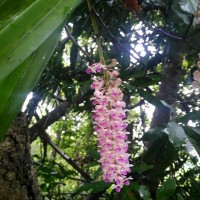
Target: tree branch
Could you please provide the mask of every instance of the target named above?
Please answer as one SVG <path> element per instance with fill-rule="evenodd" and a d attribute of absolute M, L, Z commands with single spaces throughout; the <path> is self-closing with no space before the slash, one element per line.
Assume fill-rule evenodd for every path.
<path fill-rule="evenodd" d="M 43 131 L 55 122 L 57 121 L 67 113 L 73 105 L 72 103 L 68 102 L 65 99 L 65 101 L 61 103 L 53 110 L 43 117 L 35 124 L 31 127 L 29 129 L 30 136 L 32 141 L 37 137 L 37 133 L 40 133 L 42 129 L 42 131 Z M 84 98 L 86 94 L 85 93 L 80 91 L 80 94 L 74 97 L 73 101 L 75 104 L 79 104 L 79 103 L 83 102 Z M 84 91 L 83 89 L 82 91 Z"/>
<path fill-rule="evenodd" d="M 50 138 L 47 133 L 43 132 L 43 133 L 40 132 L 39 134 L 41 138 L 45 140 L 60 156 L 69 164 L 88 182 L 90 182 L 92 180 L 89 175 L 80 168 L 69 156 L 63 153 L 59 147 L 54 144 Z"/>
<path fill-rule="evenodd" d="M 36 135 L 36 133 L 38 133 L 42 130 L 44 130 L 49 126 L 58 120 L 63 116 L 64 116 L 70 106 L 70 104 L 66 101 L 65 101 L 58 106 L 52 111 L 45 116 L 41 119 L 35 124 L 30 128 L 29 129 L 30 134 L 31 138 L 31 142 L 32 141 L 35 139 Z"/>

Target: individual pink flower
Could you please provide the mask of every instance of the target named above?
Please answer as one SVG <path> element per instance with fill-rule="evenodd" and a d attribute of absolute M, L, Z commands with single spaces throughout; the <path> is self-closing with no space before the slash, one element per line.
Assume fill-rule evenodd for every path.
<path fill-rule="evenodd" d="M 195 70 L 193 74 L 194 80 L 192 84 L 195 89 L 197 89 L 198 92 L 200 92 L 200 61 L 198 61 L 197 64 L 198 69 L 196 71 Z M 199 56 L 200 59 L 200 53 L 198 54 Z"/>
<path fill-rule="evenodd" d="M 194 80 L 198 81 L 199 83 L 200 81 L 200 70 L 196 70 L 193 74 L 194 78 Z"/>
<path fill-rule="evenodd" d="M 94 81 L 91 85 L 91 88 L 95 90 L 100 90 L 104 85 L 104 81 L 102 80 L 98 80 Z"/>
<path fill-rule="evenodd" d="M 107 66 L 104 65 L 100 62 L 98 63 L 96 63 L 90 66 L 86 69 L 86 73 L 88 74 L 97 73 L 95 72 L 100 73 L 102 72 L 102 70 Z"/>
<path fill-rule="evenodd" d="M 192 84 L 195 89 L 198 89 L 196 90 L 200 92 L 200 70 L 196 70 L 196 72 L 195 70 L 193 74 L 194 78 L 194 82 L 193 80 Z"/>

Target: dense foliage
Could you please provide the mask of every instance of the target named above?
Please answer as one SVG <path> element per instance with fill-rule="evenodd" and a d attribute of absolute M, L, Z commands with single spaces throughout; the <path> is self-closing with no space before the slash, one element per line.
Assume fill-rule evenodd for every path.
<path fill-rule="evenodd" d="M 169 0 L 117 0 L 113 1 L 93 0 L 91 13 L 88 9 L 88 2 L 84 0 L 79 5 L 71 14 L 66 23 L 62 32 L 61 38 L 56 47 L 38 82 L 30 94 L 24 112 L 26 113 L 32 142 L 32 154 L 40 185 L 44 199 L 54 199 L 58 200 L 71 199 L 117 199 L 121 200 L 138 199 L 148 200 L 153 199 L 161 200 L 174 199 L 180 200 L 184 199 L 193 200 L 200 199 L 200 156 L 200 100 L 198 91 L 193 88 L 193 72 L 197 69 L 198 55 L 200 51 L 200 39 L 199 10 L 200 4 L 198 0 L 179 0 L 175 1 Z M 116 193 L 111 184 L 102 180 L 102 170 L 100 166 L 96 134 L 92 125 L 92 111 L 94 107 L 90 100 L 93 94 L 91 87 L 92 79 L 85 71 L 89 65 L 100 61 L 97 45 L 97 38 L 100 42 L 105 60 L 116 59 L 118 63 L 120 76 L 122 83 L 121 88 L 124 94 L 124 99 L 126 103 L 129 137 L 129 143 L 130 162 L 133 166 L 129 175 L 133 178 L 129 186 L 124 186 L 120 193 Z M 98 28 L 97 35 L 93 29 L 91 19 L 95 20 Z"/>

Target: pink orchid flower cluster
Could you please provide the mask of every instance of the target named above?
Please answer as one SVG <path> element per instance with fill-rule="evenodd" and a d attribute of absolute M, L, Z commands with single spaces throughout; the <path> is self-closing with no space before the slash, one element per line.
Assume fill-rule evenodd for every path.
<path fill-rule="evenodd" d="M 104 76 L 98 76 L 91 85 L 91 88 L 95 90 L 94 92 L 94 96 L 92 99 L 92 103 L 94 104 L 95 108 L 93 112 L 94 128 L 97 133 L 98 144 L 100 156 L 100 161 L 103 172 L 103 180 L 106 182 L 113 182 L 115 190 L 119 193 L 123 185 L 128 185 L 130 184 L 129 180 L 132 178 L 125 176 L 131 171 L 129 161 L 130 154 L 127 153 L 128 147 L 128 140 L 127 142 L 129 132 L 125 130 L 127 126 L 126 120 L 125 107 L 126 105 L 124 101 L 122 101 L 123 97 L 123 93 L 119 87 L 122 79 L 118 78 L 119 73 L 114 69 L 113 69 L 116 64 L 116 60 L 112 60 L 112 63 L 109 65 L 104 65 L 100 62 L 94 64 L 87 68 L 86 72 L 89 74 L 94 73 L 101 73 L 104 69 Z"/>

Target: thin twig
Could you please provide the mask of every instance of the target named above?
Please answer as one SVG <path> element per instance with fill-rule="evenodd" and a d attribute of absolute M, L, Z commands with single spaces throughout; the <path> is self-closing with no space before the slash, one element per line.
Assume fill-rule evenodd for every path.
<path fill-rule="evenodd" d="M 185 33 L 184 40 L 185 40 L 188 35 L 190 29 L 193 23 L 194 19 L 194 15 L 193 14 L 190 20 L 190 22 L 187 28 Z"/>
<path fill-rule="evenodd" d="M 130 51 L 125 48 L 123 44 L 120 43 L 110 31 L 103 21 L 98 14 L 94 8 L 93 11 L 95 15 L 99 21 L 108 33 L 112 40 L 116 42 L 118 46 L 124 50 L 126 52 L 133 58 L 139 62 L 144 68 L 145 66 L 145 64 L 138 58 L 132 54 L 131 55 Z M 135 51 L 133 52 L 137 54 L 137 53 L 133 48 L 131 50 Z"/>
<path fill-rule="evenodd" d="M 181 41 L 185 42 L 187 44 L 193 49 L 199 52 L 200 50 L 200 49 L 193 46 L 190 41 L 185 39 L 185 36 L 184 38 L 173 35 L 159 28 L 154 28 L 155 30 L 160 32 L 169 37 L 170 38 Z"/>
<path fill-rule="evenodd" d="M 65 26 L 65 30 L 68 35 L 70 39 L 80 50 L 85 56 L 86 54 L 86 56 L 88 59 L 89 60 L 92 62 L 94 62 L 94 61 L 88 53 L 82 48 L 71 34 L 67 26 Z"/>
<path fill-rule="evenodd" d="M 176 36 L 173 35 L 163 30 L 158 28 L 154 28 L 155 30 L 160 32 L 169 37 L 177 40 L 183 40 L 183 38 Z"/>
<path fill-rule="evenodd" d="M 47 133 L 43 132 L 42 134 L 40 131 L 40 137 L 46 141 L 61 157 L 76 170 L 87 182 L 91 182 L 92 179 L 91 179 L 89 175 L 80 168 L 69 156 L 63 153 L 59 147 L 54 144 L 50 138 Z"/>

